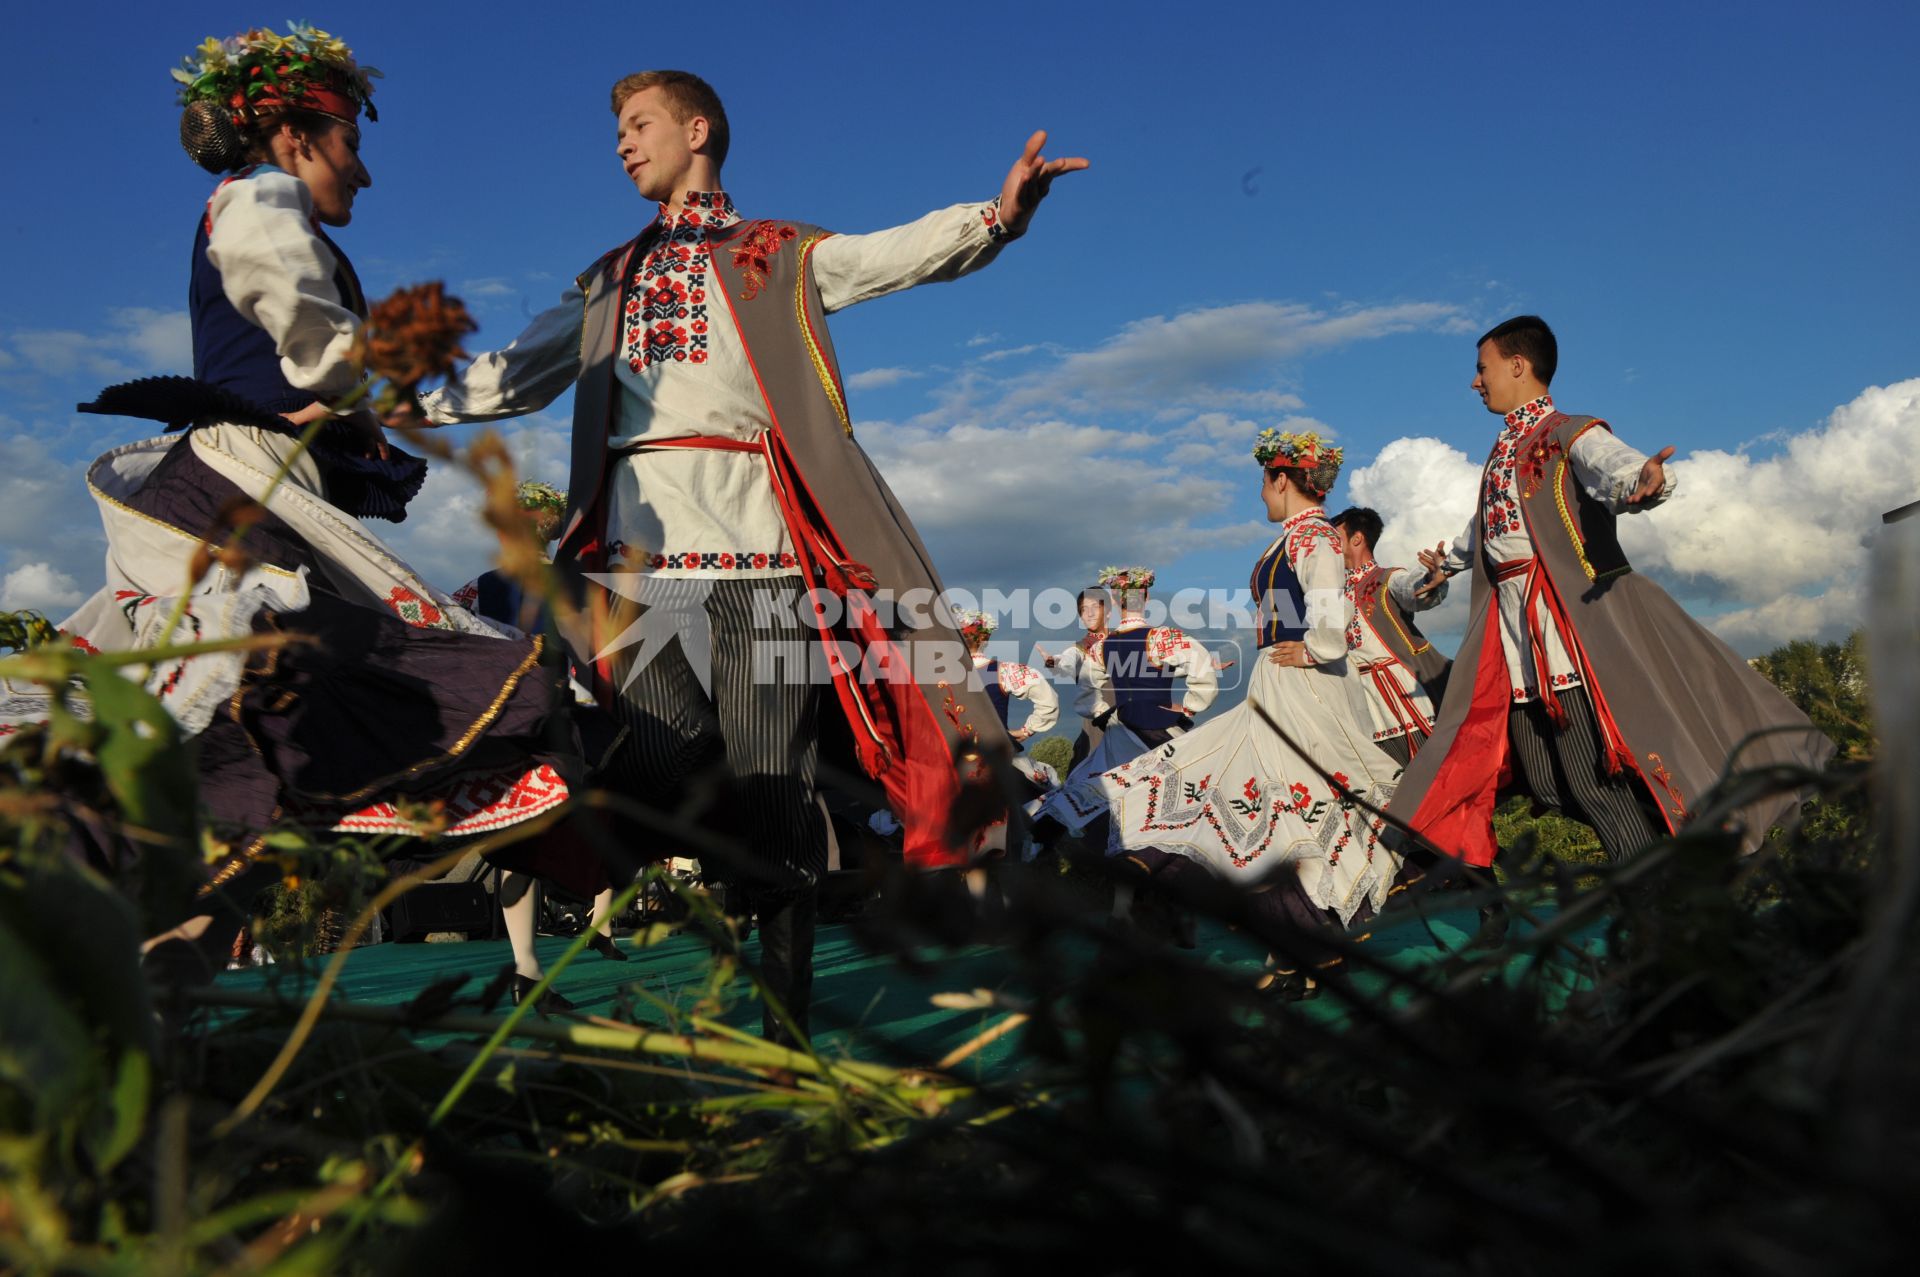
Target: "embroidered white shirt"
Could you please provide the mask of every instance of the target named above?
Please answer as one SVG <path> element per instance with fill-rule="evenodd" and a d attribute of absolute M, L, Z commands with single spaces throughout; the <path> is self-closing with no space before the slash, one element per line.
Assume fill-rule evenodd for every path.
<path fill-rule="evenodd" d="M 1446 560 L 1450 573 L 1467 569 L 1482 543 L 1494 566 L 1531 559 L 1536 551 L 1519 512 L 1518 443 L 1539 420 L 1555 411 L 1551 396 L 1542 396 L 1508 413 L 1488 465 L 1479 506 L 1464 533 L 1451 546 Z M 1627 505 L 1648 457 L 1616 439 L 1609 429 L 1588 429 L 1567 452 L 1575 479 L 1589 496 L 1616 514 L 1646 510 L 1668 499 L 1676 482 L 1670 472 L 1660 493 L 1639 505 Z M 1513 702 L 1522 703 L 1536 699 L 1538 692 L 1530 631 L 1525 619 L 1526 577 L 1519 575 L 1496 584 L 1501 634 Z M 1579 686 L 1582 680 L 1543 599 L 1536 604 L 1536 621 L 1545 637 L 1548 673 L 1555 687 Z"/>
<path fill-rule="evenodd" d="M 1102 630 L 1096 635 L 1075 643 L 1053 660 L 1054 678 L 1074 684 L 1073 711 L 1084 719 L 1091 720 L 1112 709 L 1112 702 L 1104 696 L 1092 673 L 1092 667 L 1100 665 L 1103 649 L 1102 644 L 1107 631 Z"/>
<path fill-rule="evenodd" d="M 615 373 L 619 387 L 619 417 L 608 447 L 623 451 L 608 468 L 606 494 L 611 567 L 648 570 L 662 576 L 777 576 L 797 573 L 790 539 L 759 453 L 645 447 L 649 442 L 693 435 L 752 441 L 772 424 L 767 406 L 711 264 L 709 240 L 741 220 L 724 192 L 692 192 L 647 257 L 629 264 L 627 314 Z M 995 201 L 940 209 L 906 225 L 868 234 L 828 236 L 812 252 L 810 267 L 827 313 L 923 283 L 953 279 L 987 265 L 1009 238 L 999 225 Z M 491 420 L 539 410 L 570 386 L 580 373 L 585 295 L 575 286 L 504 349 L 479 356 L 445 388 L 422 398 L 428 418 L 438 423 Z"/>

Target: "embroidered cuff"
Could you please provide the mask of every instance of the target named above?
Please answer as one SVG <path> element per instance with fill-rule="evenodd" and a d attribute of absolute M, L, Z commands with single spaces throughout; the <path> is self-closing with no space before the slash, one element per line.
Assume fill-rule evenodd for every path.
<path fill-rule="evenodd" d="M 995 196 L 991 201 L 981 206 L 980 213 L 989 241 L 993 243 L 1006 242 L 1019 237 L 1021 233 L 1010 231 L 1001 220 L 1000 213 L 1001 197 Z"/>

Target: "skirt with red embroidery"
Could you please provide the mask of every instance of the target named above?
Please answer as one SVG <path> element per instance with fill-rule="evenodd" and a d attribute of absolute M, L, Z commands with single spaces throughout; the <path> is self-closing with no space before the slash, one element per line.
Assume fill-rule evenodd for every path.
<path fill-rule="evenodd" d="M 1391 797 L 1400 767 L 1372 743 L 1363 687 L 1343 663 L 1309 668 L 1281 667 L 1261 658 L 1254 663 L 1247 699 L 1238 706 L 1100 776 L 1111 819 L 1108 854 L 1153 847 L 1199 862 L 1223 879 L 1257 886 L 1286 868 L 1313 907 L 1330 911 L 1344 924 L 1383 905 L 1400 867 L 1400 858 L 1379 840 L 1385 824 L 1377 813 Z"/>
<path fill-rule="evenodd" d="M 304 581 L 282 592 L 300 603 L 265 606 L 252 615 L 251 631 L 281 635 L 290 641 L 249 655 L 237 677 L 195 688 L 199 715 L 190 722 L 202 807 L 211 830 L 245 856 L 262 832 L 289 824 L 320 834 L 469 836 L 495 832 L 561 807 L 587 776 L 585 735 L 606 745 L 612 726 L 572 703 L 564 651 L 550 651 L 542 639 L 505 636 L 432 591 L 402 562 L 372 543 L 397 586 L 379 607 L 363 574 L 348 598 L 330 550 L 269 511 L 247 528 L 241 544 L 251 563 Z M 151 524 L 224 541 L 222 518 L 244 494 L 200 457 L 183 437 L 117 502 Z M 605 870 L 573 840 L 547 837 L 502 850 L 500 860 L 588 896 L 607 883 Z M 76 618 L 165 611 L 172 601 L 121 587 L 115 608 L 83 608 Z M 225 615 L 214 593 L 194 595 L 186 620 Z M 129 584 L 155 592 L 172 585 L 156 567 Z M 135 557 L 109 553 L 110 566 Z M 181 716 L 162 688 L 162 704 Z"/>

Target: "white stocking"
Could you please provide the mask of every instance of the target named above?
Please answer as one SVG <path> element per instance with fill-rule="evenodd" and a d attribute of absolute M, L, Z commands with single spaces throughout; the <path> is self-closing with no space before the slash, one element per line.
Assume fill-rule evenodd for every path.
<path fill-rule="evenodd" d="M 538 979 L 543 973 L 534 948 L 536 918 L 535 909 L 537 893 L 532 883 L 526 883 L 517 900 L 502 909 L 517 974 L 532 979 Z M 515 887 L 521 885 L 514 881 L 525 876 L 509 872 L 502 875 L 500 887 L 503 896 L 511 896 Z"/>

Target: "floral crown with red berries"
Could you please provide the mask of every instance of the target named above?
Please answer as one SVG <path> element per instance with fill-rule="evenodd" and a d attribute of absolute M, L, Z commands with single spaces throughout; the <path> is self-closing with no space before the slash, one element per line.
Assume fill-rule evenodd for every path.
<path fill-rule="evenodd" d="M 1344 457 L 1343 448 L 1330 446 L 1314 432 L 1284 432 L 1274 428 L 1266 428 L 1257 435 L 1253 449 L 1254 458 L 1266 469 L 1286 469 L 1297 473 L 1303 486 L 1320 495 L 1328 493 L 1337 479 Z"/>
<path fill-rule="evenodd" d="M 267 110 L 293 108 L 311 110 L 351 121 L 364 109 L 370 121 L 378 118 L 372 103 L 371 79 L 381 76 L 377 69 L 357 65 L 347 44 L 330 34 L 303 23 L 291 23 L 285 35 L 258 28 L 224 39 L 208 36 L 172 75 L 181 85 L 179 100 L 183 106 L 199 101 L 213 101 L 227 108 L 235 125 L 245 127 L 252 114 Z"/>
<path fill-rule="evenodd" d="M 997 620 L 986 612 L 963 609 L 955 609 L 954 614 L 957 624 L 958 633 L 969 645 L 983 642 L 991 636 L 997 627 Z"/>

